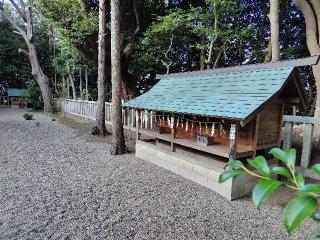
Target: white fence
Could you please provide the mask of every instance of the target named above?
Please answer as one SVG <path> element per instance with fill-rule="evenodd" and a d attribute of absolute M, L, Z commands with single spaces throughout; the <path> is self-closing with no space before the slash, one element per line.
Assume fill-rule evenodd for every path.
<path fill-rule="evenodd" d="M 97 108 L 97 102 L 95 101 L 76 100 L 68 99 L 55 99 L 55 104 L 59 111 L 63 113 L 85 118 L 93 120 L 96 120 Z M 133 109 L 122 109 L 122 120 L 125 128 L 136 128 L 136 117 L 137 111 Z M 143 128 L 153 128 L 153 123 L 152 119 L 154 119 L 151 111 L 145 111 L 141 113 L 140 119 L 142 119 L 141 123 Z M 105 115 L 106 125 L 112 125 L 112 104 L 109 102 L 105 102 Z"/>

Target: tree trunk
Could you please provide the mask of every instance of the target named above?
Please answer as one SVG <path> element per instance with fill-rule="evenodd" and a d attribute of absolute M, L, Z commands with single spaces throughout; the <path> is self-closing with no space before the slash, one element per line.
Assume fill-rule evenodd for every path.
<path fill-rule="evenodd" d="M 0 3 L 0 10 L 5 18 L 7 19 L 15 30 L 14 32 L 22 36 L 26 43 L 28 47 L 29 53 L 25 50 L 21 49 L 17 50 L 21 53 L 24 53 L 30 60 L 32 70 L 32 74 L 36 80 L 40 88 L 44 104 L 44 112 L 48 112 L 49 108 L 53 106 L 54 104 L 51 91 L 49 86 L 49 82 L 47 77 L 43 72 L 38 59 L 38 54 L 34 42 L 33 31 L 32 10 L 31 6 L 26 6 L 24 2 L 20 1 L 21 9 L 19 6 L 14 0 L 10 0 L 11 3 L 16 10 L 18 15 L 21 17 L 26 26 L 26 30 L 23 30 L 4 10 L 3 3 Z"/>
<path fill-rule="evenodd" d="M 122 117 L 121 94 L 121 50 L 120 15 L 120 0 L 111 0 L 111 55 L 112 77 L 112 127 L 112 141 L 111 154 L 116 155 L 125 153 L 126 148 L 124 139 Z"/>
<path fill-rule="evenodd" d="M 86 98 L 87 102 L 89 99 L 88 84 L 88 70 L 89 69 L 85 68 L 85 90 Z"/>
<path fill-rule="evenodd" d="M 308 49 L 310 53 L 311 56 L 320 54 L 320 48 L 318 40 L 318 34 L 317 17 L 315 12 L 309 2 L 305 0 L 294 0 L 295 3 L 301 11 L 302 12 L 305 19 L 306 27 L 306 37 Z M 320 117 L 320 65 L 315 65 L 317 66 L 313 66 L 313 75 L 314 75 L 317 94 L 316 99 L 315 111 L 314 116 L 319 117 Z M 320 127 L 315 125 L 314 136 L 317 140 L 318 139 L 320 138 Z"/>
<path fill-rule="evenodd" d="M 270 12 L 269 19 L 270 17 L 271 36 L 272 56 L 272 62 L 276 62 L 280 61 L 280 50 L 279 31 L 279 0 L 270 0 Z"/>
<path fill-rule="evenodd" d="M 75 101 L 76 99 L 76 94 L 75 83 L 74 76 L 70 74 L 70 77 L 69 75 L 72 91 L 72 96 Z"/>
<path fill-rule="evenodd" d="M 67 99 L 70 99 L 70 80 L 68 76 L 67 81 L 67 89 L 66 87 L 67 93 Z"/>
<path fill-rule="evenodd" d="M 98 84 L 97 82 L 98 88 L 98 103 L 96 121 L 97 126 L 101 135 L 106 135 L 107 131 L 106 132 L 105 119 L 105 112 L 106 90 L 106 77 L 105 73 L 106 65 L 106 45 L 105 41 L 106 21 L 106 5 L 105 0 L 100 0 L 99 3 L 99 25 L 98 48 Z"/>
<path fill-rule="evenodd" d="M 79 82 L 80 80 L 79 87 L 80 95 L 80 99 L 83 100 L 83 91 L 82 84 L 83 86 L 82 77 L 82 70 L 80 67 L 79 74 Z"/>
<path fill-rule="evenodd" d="M 65 77 L 63 74 L 62 79 L 62 98 L 65 99 L 66 98 L 66 94 L 65 81 Z"/>
<path fill-rule="evenodd" d="M 201 37 L 201 43 L 200 58 L 200 70 L 204 70 L 205 66 L 205 37 Z"/>

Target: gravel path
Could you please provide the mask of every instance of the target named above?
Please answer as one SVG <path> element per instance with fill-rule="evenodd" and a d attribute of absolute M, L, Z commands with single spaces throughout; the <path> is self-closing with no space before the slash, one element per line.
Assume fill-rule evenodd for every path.
<path fill-rule="evenodd" d="M 248 200 L 235 201 L 231 203 L 209 190 L 170 172 L 136 158 L 131 154 L 116 157 L 108 155 L 109 145 L 101 142 L 91 141 L 89 136 L 59 123 L 42 114 L 35 114 L 35 121 L 26 121 L 21 117 L 25 110 L 0 108 L 0 239 L 170 239 L 308 239 L 312 239 L 312 233 L 317 227 L 312 221 L 308 221 L 301 229 L 289 237 L 280 222 L 282 208 L 272 205 L 267 205 L 258 212 Z"/>

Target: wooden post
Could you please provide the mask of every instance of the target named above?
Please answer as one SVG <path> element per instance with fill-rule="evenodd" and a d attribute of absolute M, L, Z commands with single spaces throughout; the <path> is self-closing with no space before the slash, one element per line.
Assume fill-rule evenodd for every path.
<path fill-rule="evenodd" d="M 231 124 L 230 133 L 230 148 L 229 157 L 229 161 L 236 160 L 237 144 L 237 134 L 238 128 L 237 124 Z"/>
<path fill-rule="evenodd" d="M 255 128 L 254 136 L 253 145 L 253 153 L 252 157 L 254 158 L 256 157 L 256 153 L 257 149 L 256 151 L 258 141 L 259 127 L 260 121 L 260 117 L 259 113 L 256 117 Z"/>
<path fill-rule="evenodd" d="M 303 137 L 303 144 L 301 160 L 301 167 L 306 168 L 310 167 L 309 166 L 311 154 L 312 145 L 312 141 L 314 126 L 313 124 L 306 124 L 305 122 L 304 126 Z"/>
<path fill-rule="evenodd" d="M 285 130 L 284 135 L 283 148 L 284 150 L 289 149 L 291 148 L 292 140 L 293 124 L 292 122 L 285 122 Z"/>
<path fill-rule="evenodd" d="M 173 122 L 170 124 L 172 124 L 171 133 L 171 149 L 173 153 L 175 151 L 175 147 L 174 140 L 176 137 L 176 120 L 174 116 L 173 115 L 173 120 L 172 118 Z"/>
<path fill-rule="evenodd" d="M 136 140 L 140 140 L 141 134 L 140 135 L 139 131 L 141 127 L 141 112 L 140 110 L 136 110 Z"/>

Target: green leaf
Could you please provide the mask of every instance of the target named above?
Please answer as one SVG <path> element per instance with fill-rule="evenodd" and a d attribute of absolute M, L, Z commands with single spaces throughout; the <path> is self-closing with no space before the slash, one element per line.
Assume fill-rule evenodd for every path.
<path fill-rule="evenodd" d="M 264 203 L 267 199 L 267 198 L 271 196 L 271 194 L 277 190 L 281 184 L 280 182 L 273 180 L 267 180 L 261 179 L 254 188 L 253 191 L 253 196 L 252 194 L 253 201 L 257 208 L 260 208 L 261 204 Z"/>
<path fill-rule="evenodd" d="M 318 164 L 313 165 L 311 169 L 311 172 L 312 170 L 315 174 L 320 175 L 320 163 L 316 163 Z"/>
<path fill-rule="evenodd" d="M 225 168 L 229 167 L 228 166 L 236 168 L 240 168 L 244 166 L 242 162 L 238 160 L 235 160 L 231 161 L 226 164 L 225 163 Z"/>
<path fill-rule="evenodd" d="M 301 192 L 306 193 L 315 193 L 320 192 L 320 184 L 307 184 L 303 186 L 300 189 Z"/>
<path fill-rule="evenodd" d="M 263 156 L 259 156 L 252 160 L 248 160 L 248 163 L 255 168 L 256 168 L 261 175 L 266 177 L 271 178 L 271 172 L 266 160 Z"/>
<path fill-rule="evenodd" d="M 301 187 L 304 186 L 304 181 L 305 183 L 303 176 L 300 174 L 299 173 L 296 177 L 296 182 L 300 188 Z"/>
<path fill-rule="evenodd" d="M 238 170 L 232 170 L 224 171 L 219 177 L 219 183 L 222 183 L 228 180 L 228 179 L 233 177 L 236 176 L 246 173 L 245 171 L 241 169 L 236 169 Z"/>
<path fill-rule="evenodd" d="M 316 214 L 312 217 L 314 221 L 320 222 L 320 214 Z"/>
<path fill-rule="evenodd" d="M 317 209 L 317 199 L 313 197 L 309 196 L 302 195 L 296 197 L 290 201 L 284 211 L 283 217 L 283 221 L 286 228 L 289 233 L 290 233 L 295 229 L 302 224 L 304 220 L 312 215 Z"/>
<path fill-rule="evenodd" d="M 284 151 L 279 148 L 272 148 L 269 152 L 269 154 L 273 155 L 276 158 L 284 162 L 285 163 L 287 163 L 286 155 Z"/>
<path fill-rule="evenodd" d="M 276 166 L 278 167 L 273 167 L 271 171 L 272 174 L 276 174 L 284 176 L 290 178 L 291 176 L 289 170 L 287 170 L 287 169 L 283 167 L 280 167 Z"/>
<path fill-rule="evenodd" d="M 285 150 L 286 159 L 287 163 L 291 166 L 295 166 L 296 158 L 296 150 L 293 148 Z"/>

